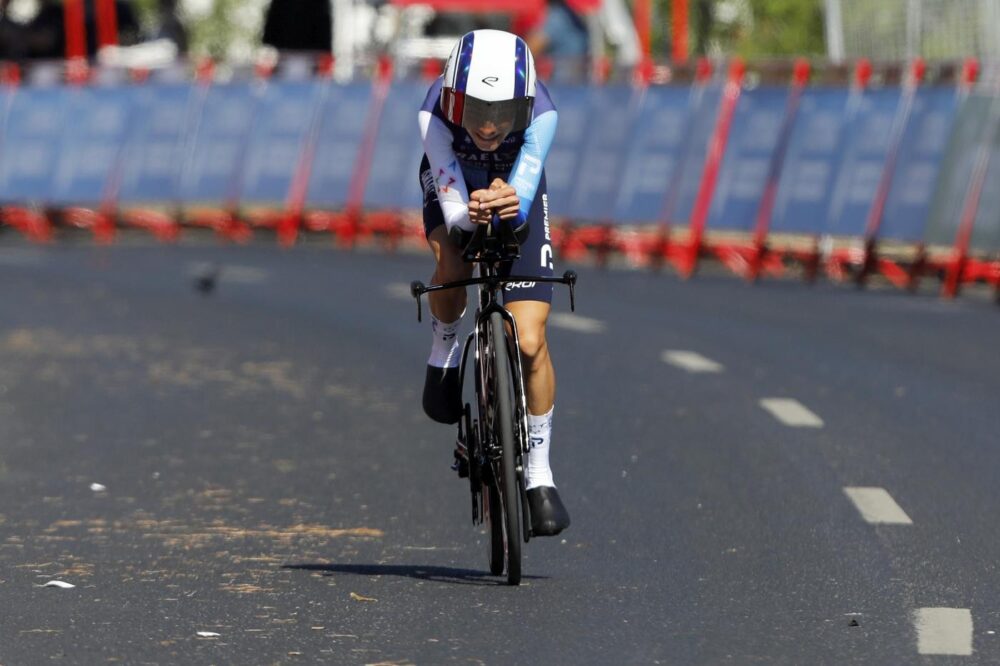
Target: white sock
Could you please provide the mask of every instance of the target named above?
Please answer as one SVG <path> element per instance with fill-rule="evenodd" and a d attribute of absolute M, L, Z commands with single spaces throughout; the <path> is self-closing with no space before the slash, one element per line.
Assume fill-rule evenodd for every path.
<path fill-rule="evenodd" d="M 431 322 L 433 339 L 431 352 L 427 364 L 439 368 L 457 368 L 460 363 L 460 346 L 457 337 L 457 333 L 461 323 L 462 315 L 456 321 L 449 323 L 443 323 L 431 314 Z"/>
<path fill-rule="evenodd" d="M 549 463 L 550 437 L 554 407 L 545 414 L 540 416 L 528 414 L 529 448 L 526 465 L 526 488 L 530 489 L 541 486 L 555 487 Z"/>

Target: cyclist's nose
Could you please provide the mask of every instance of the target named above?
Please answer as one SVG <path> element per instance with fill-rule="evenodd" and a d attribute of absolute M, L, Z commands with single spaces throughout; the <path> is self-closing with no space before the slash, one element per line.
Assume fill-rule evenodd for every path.
<path fill-rule="evenodd" d="M 497 126 L 490 122 L 486 122 L 477 129 L 477 133 L 484 139 L 494 139 L 499 133 Z"/>

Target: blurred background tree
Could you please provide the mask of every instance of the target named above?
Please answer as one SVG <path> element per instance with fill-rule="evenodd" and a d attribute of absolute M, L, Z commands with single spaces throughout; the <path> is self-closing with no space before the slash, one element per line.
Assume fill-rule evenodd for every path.
<path fill-rule="evenodd" d="M 824 6 L 822 0 L 689 0 L 689 19 L 690 49 L 693 56 L 703 55 L 718 56 L 736 53 L 749 58 L 775 56 L 822 55 L 826 53 L 824 27 Z M 654 11 L 653 51 L 657 58 L 667 57 L 670 52 L 672 0 L 656 0 Z"/>
<path fill-rule="evenodd" d="M 191 55 L 198 57 L 209 56 L 219 60 L 248 61 L 259 42 L 264 13 L 267 8 L 268 0 L 179 0 L 178 12 L 189 33 Z M 151 33 L 156 29 L 159 21 L 161 0 L 132 0 L 145 30 Z"/>
<path fill-rule="evenodd" d="M 807 55 L 825 54 L 823 0 L 689 0 L 689 39 L 691 54 L 719 56 L 735 53 L 748 57 Z M 269 0 L 181 0 L 180 9 L 190 32 L 192 54 L 226 58 L 246 59 L 260 40 L 262 22 Z M 671 0 L 653 0 L 652 46 L 655 58 L 668 58 L 671 50 Z M 151 25 L 155 22 L 158 0 L 133 0 L 145 23 Z"/>

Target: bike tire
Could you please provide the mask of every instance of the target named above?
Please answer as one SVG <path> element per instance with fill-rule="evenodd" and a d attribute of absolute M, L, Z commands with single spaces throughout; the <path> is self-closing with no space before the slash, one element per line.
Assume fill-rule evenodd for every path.
<path fill-rule="evenodd" d="M 512 402 L 512 385 L 504 320 L 500 313 L 494 312 L 490 317 L 491 340 L 494 384 L 492 395 L 495 405 L 495 419 L 496 435 L 501 446 L 501 456 L 497 481 L 501 491 L 502 508 L 506 556 L 507 582 L 511 585 L 519 585 L 521 578 L 521 543 L 522 533 L 519 489 L 516 470 L 516 463 L 519 452 L 514 432 L 514 412 Z"/>
<path fill-rule="evenodd" d="M 501 576 L 504 572 L 506 555 L 505 550 L 503 516 L 503 511 L 501 503 L 499 486 L 492 478 L 483 485 L 486 495 L 489 527 L 490 531 L 490 573 L 495 576 Z"/>

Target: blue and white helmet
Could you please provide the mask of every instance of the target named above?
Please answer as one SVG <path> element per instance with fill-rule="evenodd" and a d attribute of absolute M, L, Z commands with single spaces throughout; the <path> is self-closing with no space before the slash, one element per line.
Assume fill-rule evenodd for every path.
<path fill-rule="evenodd" d="M 527 128 L 531 121 L 536 88 L 536 80 L 533 56 L 522 38 L 504 31 L 484 29 L 466 33 L 454 47 L 447 62 L 440 102 L 441 110 L 450 122 L 472 130 L 491 123 L 504 130 L 509 122 L 511 128 L 506 131 L 519 131 Z"/>

